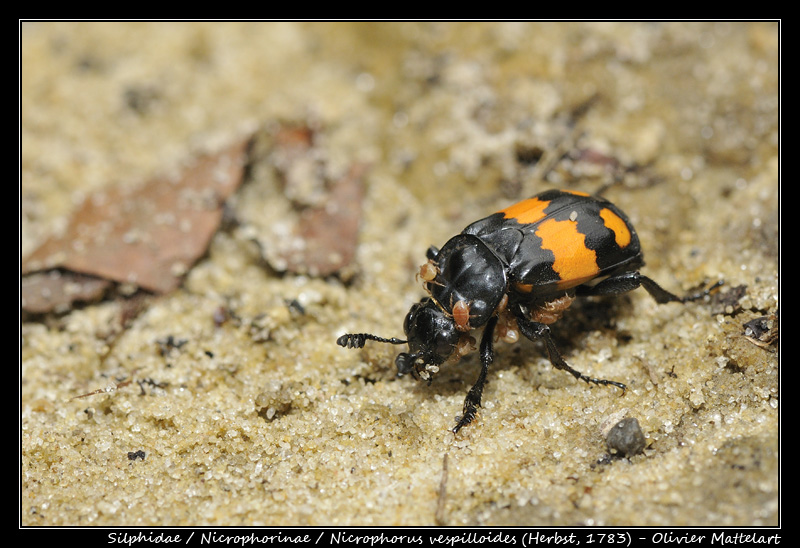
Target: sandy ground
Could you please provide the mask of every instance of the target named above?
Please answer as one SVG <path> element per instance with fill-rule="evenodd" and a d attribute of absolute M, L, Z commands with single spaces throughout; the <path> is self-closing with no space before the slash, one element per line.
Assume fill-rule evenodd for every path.
<path fill-rule="evenodd" d="M 21 28 L 21 255 L 29 253 L 49 234 L 60 229 L 82 195 L 107 185 L 137 182 L 195 152 L 224 143 L 261 124 L 311 121 L 322 129 L 328 171 L 338 173 L 357 162 L 370 166 L 353 280 L 279 274 L 266 267 L 247 227 L 220 231 L 178 291 L 150 300 L 124 331 L 114 331 L 125 305 L 113 299 L 54 317 L 23 320 L 20 341 L 20 521 L 23 526 L 290 525 L 507 525 L 767 526 L 779 524 L 779 359 L 776 344 L 758 345 L 745 336 L 745 322 L 778 314 L 779 206 L 779 27 L 772 23 L 32 23 Z M 655 304 L 643 289 L 617 299 L 583 300 L 552 328 L 568 362 L 585 373 L 625 382 L 629 391 L 589 386 L 551 367 L 539 343 L 500 344 L 478 420 L 455 436 L 450 432 L 478 370 L 476 356 L 443 369 L 430 385 L 394 375 L 394 347 L 376 344 L 359 351 L 336 347 L 336 336 L 353 331 L 401 337 L 404 313 L 423 293 L 414 276 L 429 244 L 439 245 L 471 221 L 538 191 L 559 186 L 595 192 L 615 177 L 619 182 L 604 194 L 632 217 L 646 253 L 645 273 L 677 293 L 723 278 L 728 289 L 746 284 L 746 294 L 730 303 Z M 636 417 L 647 440 L 645 452 L 630 458 L 610 458 L 602 430 L 622 417 Z M 121 383 L 117 390 L 80 399 L 73 397 Z M 213 319 L 221 307 L 236 319 L 220 324 Z"/>

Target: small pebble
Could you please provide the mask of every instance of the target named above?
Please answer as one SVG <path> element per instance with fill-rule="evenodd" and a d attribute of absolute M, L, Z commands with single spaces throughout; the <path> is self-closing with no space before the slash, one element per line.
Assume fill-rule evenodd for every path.
<path fill-rule="evenodd" d="M 616 454 L 622 456 L 632 456 L 642 452 L 644 450 L 646 443 L 645 437 L 636 418 L 625 418 L 614 425 L 608 433 L 606 439 L 607 445 L 612 454 Z"/>

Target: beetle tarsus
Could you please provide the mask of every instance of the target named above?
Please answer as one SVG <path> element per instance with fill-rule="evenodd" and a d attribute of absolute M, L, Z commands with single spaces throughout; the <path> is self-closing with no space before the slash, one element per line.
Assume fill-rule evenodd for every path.
<path fill-rule="evenodd" d="M 627 389 L 626 385 L 620 382 L 596 378 L 588 376 L 573 368 L 565 361 L 556 346 L 551 336 L 549 327 L 547 325 L 529 320 L 518 313 L 517 321 L 521 332 L 530 340 L 540 339 L 544 342 L 547 349 L 550 362 L 558 369 L 565 371 L 573 375 L 577 379 L 582 380 L 588 383 L 592 384 L 608 386 L 614 386 L 621 389 L 624 394 Z"/>
<path fill-rule="evenodd" d="M 593 286 L 580 286 L 576 293 L 581 296 L 605 296 L 618 295 L 629 292 L 642 287 L 649 293 L 658 304 L 664 304 L 672 302 L 685 303 L 700 300 L 725 283 L 721 279 L 705 289 L 685 296 L 678 296 L 666 290 L 653 280 L 637 271 L 629 271 L 612 276 Z"/>

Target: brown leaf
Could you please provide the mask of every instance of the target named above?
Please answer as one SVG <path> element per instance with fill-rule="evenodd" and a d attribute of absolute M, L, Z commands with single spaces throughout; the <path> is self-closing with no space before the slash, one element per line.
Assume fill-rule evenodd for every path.
<path fill-rule="evenodd" d="M 183 276 L 199 257 L 205 253 L 208 243 L 220 224 L 224 202 L 241 184 L 250 139 L 246 139 L 219 153 L 198 158 L 174 175 L 162 175 L 134 187 L 120 185 L 98 192 L 88 197 L 76 211 L 64 232 L 49 239 L 21 263 L 22 275 L 44 270 L 63 269 L 117 282 L 134 284 L 152 292 L 163 293 L 173 290 L 181 283 Z"/>
<path fill-rule="evenodd" d="M 110 281 L 77 273 L 54 270 L 49 272 L 36 272 L 22 278 L 20 289 L 21 305 L 23 310 L 31 314 L 44 314 L 52 311 L 59 312 L 69 310 L 75 302 L 86 302 L 100 300 L 112 285 Z"/>
<path fill-rule="evenodd" d="M 304 243 L 299 249 L 288 251 L 285 257 L 288 271 L 316 276 L 326 276 L 337 273 L 344 274 L 343 269 L 351 263 L 355 255 L 364 192 L 363 177 L 367 168 L 362 165 L 351 166 L 349 173 L 331 184 L 325 205 L 304 209 L 296 229 L 296 234 Z"/>
<path fill-rule="evenodd" d="M 367 165 L 354 164 L 343 174 L 332 174 L 327 161 L 326 140 L 320 129 L 306 124 L 284 124 L 278 127 L 271 126 L 256 134 L 252 151 L 248 182 L 238 195 L 235 215 L 246 235 L 256 241 L 266 262 L 276 271 L 323 277 L 335 274 L 345 281 L 354 273 L 351 267 L 354 259 L 365 191 L 364 178 L 367 172 Z"/>

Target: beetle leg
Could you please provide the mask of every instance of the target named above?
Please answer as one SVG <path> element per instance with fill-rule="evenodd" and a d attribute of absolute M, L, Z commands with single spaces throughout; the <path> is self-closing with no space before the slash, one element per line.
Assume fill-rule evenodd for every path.
<path fill-rule="evenodd" d="M 484 328 L 480 345 L 481 369 L 478 378 L 475 383 L 469 391 L 464 402 L 463 414 L 461 418 L 453 429 L 453 433 L 457 433 L 460 429 L 473 421 L 477 413 L 477 409 L 481 404 L 482 394 L 487 378 L 489 368 L 493 360 L 494 355 L 493 350 L 493 342 L 494 330 L 498 320 L 497 316 L 492 316 Z"/>
<path fill-rule="evenodd" d="M 701 299 L 724 283 L 721 280 L 704 290 L 681 297 L 666 290 L 650 278 L 641 274 L 637 271 L 629 271 L 610 277 L 593 286 L 582 286 L 577 289 L 578 296 L 618 295 L 628 292 L 643 286 L 651 296 L 660 304 L 675 302 L 684 303 Z"/>
<path fill-rule="evenodd" d="M 576 378 L 589 383 L 608 386 L 609 385 L 619 388 L 624 391 L 628 388 L 622 383 L 609 380 L 590 377 L 576 370 L 568 365 L 557 348 L 551 336 L 549 327 L 545 324 L 529 320 L 520 314 L 517 317 L 518 323 L 521 333 L 531 340 L 540 339 L 544 342 L 548 352 L 549 358 L 554 367 L 570 373 Z"/>

